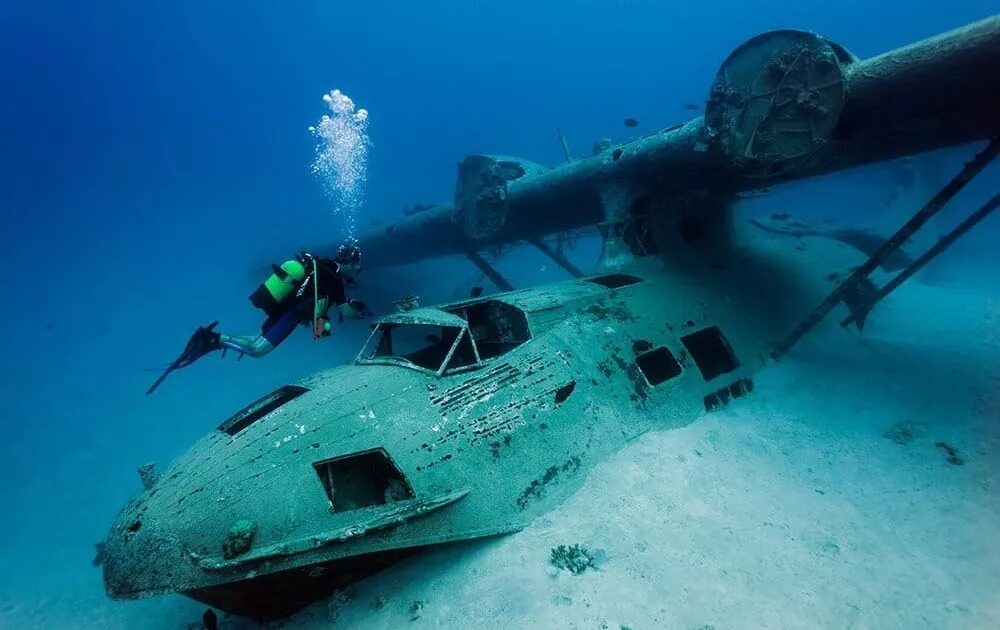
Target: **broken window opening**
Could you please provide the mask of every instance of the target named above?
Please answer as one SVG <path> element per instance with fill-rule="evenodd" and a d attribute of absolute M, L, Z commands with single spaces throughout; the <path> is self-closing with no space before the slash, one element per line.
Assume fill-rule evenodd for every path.
<path fill-rule="evenodd" d="M 272 392 L 257 400 L 235 414 L 220 425 L 218 430 L 233 436 L 292 400 L 309 391 L 306 387 L 294 385 L 286 385 Z"/>
<path fill-rule="evenodd" d="M 326 494 L 332 513 L 342 512 L 414 498 L 413 490 L 384 449 L 380 448 L 368 451 L 317 462 L 313 465 Z"/>
<path fill-rule="evenodd" d="M 682 371 L 680 364 L 667 347 L 659 347 L 636 357 L 636 363 L 643 375 L 651 386 L 655 386 L 680 375 Z"/>
<path fill-rule="evenodd" d="M 583 279 L 589 282 L 611 289 L 615 289 L 641 282 L 643 279 L 627 274 L 607 274 L 605 275 L 597 276 Z"/>
<path fill-rule="evenodd" d="M 462 331 L 462 328 L 429 324 L 406 324 L 380 323 L 359 357 L 364 360 L 383 359 L 401 359 L 413 366 L 437 372 L 441 367 Z"/>
<path fill-rule="evenodd" d="M 559 405 L 566 401 L 574 391 L 576 383 L 571 380 L 565 385 L 559 388 L 555 392 L 555 404 Z"/>
<path fill-rule="evenodd" d="M 728 341 L 717 326 L 712 326 L 681 337 L 681 340 L 700 370 L 705 381 L 709 381 L 721 375 L 734 371 L 740 365 Z"/>
<path fill-rule="evenodd" d="M 448 310 L 468 321 L 470 332 L 474 341 L 480 360 L 487 360 L 507 353 L 529 340 L 531 336 L 526 316 L 521 309 L 497 300 L 488 300 Z M 448 368 L 460 367 L 465 364 L 456 365 L 454 358 Z M 461 346 L 455 356 L 462 350 Z"/>

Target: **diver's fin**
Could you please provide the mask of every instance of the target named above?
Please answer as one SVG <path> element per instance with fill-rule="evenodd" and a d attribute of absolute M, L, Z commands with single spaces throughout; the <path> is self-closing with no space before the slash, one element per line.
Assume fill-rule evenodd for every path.
<path fill-rule="evenodd" d="M 192 334 L 183 351 L 175 360 L 147 390 L 146 395 L 152 394 L 165 379 L 173 371 L 190 365 L 203 356 L 213 351 L 222 349 L 221 335 L 213 330 L 218 325 L 218 321 L 214 321 L 207 326 L 200 327 Z"/>
<path fill-rule="evenodd" d="M 845 294 L 844 299 L 845 304 L 851 312 L 855 324 L 859 332 L 862 332 L 868 315 L 873 305 L 872 300 L 878 292 L 878 289 L 872 281 L 866 277 L 862 277 L 848 288 Z"/>
<path fill-rule="evenodd" d="M 177 369 L 174 365 L 170 365 L 161 375 L 149 388 L 146 393 L 147 396 L 152 394 L 171 372 Z"/>

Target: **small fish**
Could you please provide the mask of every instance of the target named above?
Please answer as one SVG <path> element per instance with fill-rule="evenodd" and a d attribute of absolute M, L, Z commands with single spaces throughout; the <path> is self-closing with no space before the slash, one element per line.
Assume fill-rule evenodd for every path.
<path fill-rule="evenodd" d="M 633 118 L 625 118 L 623 122 L 624 126 L 629 128 L 633 128 L 639 126 L 639 121 Z"/>
<path fill-rule="evenodd" d="M 687 103 L 683 105 L 683 108 L 690 111 L 697 110 L 701 108 L 700 106 L 694 103 Z"/>
<path fill-rule="evenodd" d="M 470 291 L 470 297 L 475 298 L 482 296 L 484 292 L 484 288 L 480 286 L 474 286 Z"/>
<path fill-rule="evenodd" d="M 218 619 L 216 613 L 210 608 L 205 611 L 203 615 L 202 620 L 205 630 L 218 630 Z"/>

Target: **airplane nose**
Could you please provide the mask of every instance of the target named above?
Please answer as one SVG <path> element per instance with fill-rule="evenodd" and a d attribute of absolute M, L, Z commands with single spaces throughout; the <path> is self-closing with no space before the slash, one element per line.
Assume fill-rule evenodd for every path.
<path fill-rule="evenodd" d="M 136 553 L 136 549 L 145 549 L 150 546 L 134 540 L 128 543 L 129 548 L 113 549 L 118 544 L 108 541 L 106 546 L 103 576 L 106 593 L 113 599 L 135 599 L 146 596 L 166 587 L 166 575 L 160 576 L 155 570 L 149 567 L 142 552 Z"/>
<path fill-rule="evenodd" d="M 124 509 L 110 531 L 104 543 L 103 564 L 103 576 L 106 593 L 113 599 L 135 599 L 166 592 L 173 592 L 184 579 L 184 568 L 194 566 L 190 554 L 185 553 L 176 536 L 167 531 L 163 531 L 154 520 L 146 520 L 140 504 L 132 503 Z"/>

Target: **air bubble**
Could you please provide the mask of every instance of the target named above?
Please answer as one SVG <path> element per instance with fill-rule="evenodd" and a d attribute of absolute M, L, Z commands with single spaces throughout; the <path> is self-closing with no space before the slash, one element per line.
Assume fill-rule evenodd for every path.
<path fill-rule="evenodd" d="M 346 239 L 353 241 L 357 239 L 357 216 L 363 204 L 367 170 L 367 153 L 370 141 L 367 131 L 369 112 L 365 109 L 356 109 L 353 100 L 336 88 L 322 97 L 332 113 L 322 116 L 317 124 L 307 129 L 317 140 L 311 172 L 319 178 L 325 194 L 333 204 L 333 214 L 342 221 Z"/>

